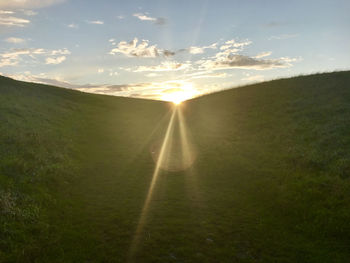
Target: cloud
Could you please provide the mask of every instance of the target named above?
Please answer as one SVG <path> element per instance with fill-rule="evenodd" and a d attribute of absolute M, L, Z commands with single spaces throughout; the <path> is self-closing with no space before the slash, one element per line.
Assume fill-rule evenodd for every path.
<path fill-rule="evenodd" d="M 61 3 L 65 1 L 66 0 L 9 0 L 11 1 L 5 0 L 1 0 L 0 3 L 0 8 L 39 8 L 46 7 L 52 5 Z"/>
<path fill-rule="evenodd" d="M 41 61 L 46 64 L 58 64 L 62 62 L 67 58 L 61 55 L 69 55 L 70 53 L 69 49 L 48 50 L 40 48 L 17 48 L 1 53 L 0 54 L 0 67 L 9 66 L 14 66 L 20 64 L 30 63 L 31 64 L 41 62 Z"/>
<path fill-rule="evenodd" d="M 280 34 L 282 35 L 273 36 L 269 37 L 269 40 L 281 40 L 293 38 L 298 37 L 298 34 Z"/>
<path fill-rule="evenodd" d="M 13 37 L 8 37 L 10 38 L 5 39 L 6 42 L 14 44 L 18 44 L 25 43 L 26 41 L 25 39 Z"/>
<path fill-rule="evenodd" d="M 138 18 L 139 20 L 144 21 L 150 21 L 157 25 L 164 25 L 168 22 L 167 21 L 165 18 L 161 17 L 155 18 L 157 17 L 151 17 L 146 14 L 142 13 L 137 13 L 133 14 L 133 16 Z"/>
<path fill-rule="evenodd" d="M 205 52 L 205 49 L 217 49 L 217 43 L 214 43 L 214 44 L 207 46 L 200 47 L 196 46 L 193 46 L 187 49 L 189 53 L 194 54 L 201 54 Z"/>
<path fill-rule="evenodd" d="M 165 57 L 174 56 L 176 53 L 172 51 L 168 50 L 163 50 L 163 54 Z"/>
<path fill-rule="evenodd" d="M 236 51 L 236 50 L 239 51 L 243 49 L 246 46 L 250 45 L 253 42 L 249 40 L 247 40 L 240 42 L 236 41 L 238 40 L 233 39 L 225 42 L 225 44 L 220 47 L 220 50 L 232 50 L 232 49 Z"/>
<path fill-rule="evenodd" d="M 80 27 L 76 24 L 74 23 L 70 23 L 72 24 L 68 24 L 67 27 L 70 28 L 76 29 Z"/>
<path fill-rule="evenodd" d="M 54 58 L 50 57 L 46 58 L 46 64 L 59 64 L 66 60 L 66 56 L 58 56 L 60 57 L 56 57 Z"/>
<path fill-rule="evenodd" d="M 149 46 L 149 41 L 147 40 L 142 40 L 138 45 L 138 40 L 139 39 L 135 38 L 133 40 L 129 42 L 123 41 L 119 42 L 116 48 L 112 49 L 109 54 L 114 54 L 119 53 L 123 54 L 129 57 L 147 57 L 149 58 L 154 57 L 158 57 L 161 52 L 158 48 L 154 45 Z"/>
<path fill-rule="evenodd" d="M 235 68 L 246 69 L 263 70 L 275 68 L 283 68 L 291 66 L 290 62 L 292 62 L 290 58 L 268 59 L 260 59 L 262 58 L 271 55 L 271 52 L 263 52 L 254 57 L 239 54 L 239 52 L 244 50 L 246 47 L 252 43 L 250 40 L 238 41 L 233 39 L 225 42 L 219 49 L 220 51 L 211 58 L 197 61 L 196 64 L 199 65 L 199 69 L 206 70 L 230 69 Z"/>
<path fill-rule="evenodd" d="M 236 54 L 237 55 L 230 55 L 224 58 L 213 60 L 207 60 L 203 62 L 201 66 L 207 69 L 226 69 L 235 68 L 248 69 L 263 70 L 275 68 L 285 68 L 291 65 L 286 61 L 282 59 L 258 59 L 244 55 L 240 55 Z"/>
<path fill-rule="evenodd" d="M 153 77 L 157 77 L 162 75 L 158 73 L 152 73 L 154 72 L 146 74 L 144 75 L 147 77 L 151 77 L 149 78 Z"/>
<path fill-rule="evenodd" d="M 176 71 L 188 69 L 192 66 L 191 65 L 190 63 L 181 63 L 173 61 L 165 61 L 158 65 L 154 66 L 140 66 L 135 69 L 131 70 L 133 72 L 157 72 L 172 71 Z"/>
<path fill-rule="evenodd" d="M 23 27 L 29 24 L 30 22 L 30 20 L 25 19 L 13 16 L 8 15 L 14 13 L 7 13 L 11 11 L 2 11 L 6 13 L 0 13 L 0 27 L 1 25 L 6 26 L 8 26 Z"/>
<path fill-rule="evenodd" d="M 0 10 L 0 15 L 8 14 L 6 15 L 10 14 L 14 14 L 14 12 L 12 11 L 4 10 Z"/>
<path fill-rule="evenodd" d="M 156 18 L 150 17 L 145 14 L 140 13 L 137 13 L 133 14 L 133 16 L 138 18 L 139 20 L 146 21 L 155 21 L 158 19 Z"/>
<path fill-rule="evenodd" d="M 273 53 L 270 51 L 265 51 L 267 52 L 262 52 L 255 56 L 255 58 L 258 58 L 256 59 L 266 57 L 271 55 Z"/>
<path fill-rule="evenodd" d="M 68 55 L 72 53 L 67 49 L 65 48 L 63 49 L 53 50 L 49 53 L 52 55 Z"/>
<path fill-rule="evenodd" d="M 8 58 L 0 58 L 0 69 L 1 67 L 10 66 L 14 66 L 18 64 L 18 62 L 10 59 Z"/>
<path fill-rule="evenodd" d="M 98 20 L 92 20 L 94 21 L 87 20 L 86 23 L 91 24 L 99 25 L 103 25 L 104 23 L 104 21 Z"/>

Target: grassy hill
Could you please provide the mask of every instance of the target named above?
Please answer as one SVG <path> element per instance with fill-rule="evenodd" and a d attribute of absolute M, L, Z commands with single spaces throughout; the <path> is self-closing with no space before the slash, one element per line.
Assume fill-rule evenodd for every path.
<path fill-rule="evenodd" d="M 172 105 L 163 102 L 95 95 L 0 77 L 0 262 L 278 262 L 346 262 L 350 256 L 350 72 L 337 72 L 277 80 L 225 91 L 205 96 L 183 103 L 174 118 Z M 155 160 L 172 117 L 174 120 L 170 157 L 181 143 L 181 134 L 186 133 L 193 163 L 188 169 L 160 169 L 147 209 L 143 212 L 156 166 Z M 177 162 L 170 160 L 167 167 L 177 168 Z"/>

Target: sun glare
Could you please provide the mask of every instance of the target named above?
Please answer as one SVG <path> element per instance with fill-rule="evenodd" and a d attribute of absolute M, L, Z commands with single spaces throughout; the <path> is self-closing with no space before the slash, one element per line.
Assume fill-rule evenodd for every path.
<path fill-rule="evenodd" d="M 161 96 L 161 100 L 173 102 L 176 105 L 178 105 L 185 101 L 194 97 L 198 94 L 198 91 L 194 88 L 192 83 L 186 83 L 188 82 L 184 83 L 180 83 L 179 82 L 177 86 L 166 86 L 167 89 L 165 90 L 163 95 Z"/>

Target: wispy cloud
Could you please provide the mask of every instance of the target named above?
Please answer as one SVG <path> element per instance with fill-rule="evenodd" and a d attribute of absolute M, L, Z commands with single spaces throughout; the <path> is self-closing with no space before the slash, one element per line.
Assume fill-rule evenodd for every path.
<path fill-rule="evenodd" d="M 256 55 L 254 58 L 258 58 L 257 59 L 269 56 L 273 53 L 270 51 L 264 51 L 266 52 L 262 52 Z"/>
<path fill-rule="evenodd" d="M 78 24 L 72 23 L 67 25 L 68 28 L 77 29 L 79 28 Z"/>
<path fill-rule="evenodd" d="M 15 44 L 19 44 L 27 42 L 26 41 L 26 40 L 22 38 L 10 37 L 8 38 L 6 38 L 5 41 L 9 43 Z"/>
<path fill-rule="evenodd" d="M 152 21 L 154 24 L 159 25 L 165 25 L 167 21 L 164 17 L 152 17 L 145 13 L 136 13 L 132 15 L 142 21 Z"/>
<path fill-rule="evenodd" d="M 5 10 L 0 10 L 0 15 L 8 14 L 6 15 L 10 14 L 14 14 L 14 12 L 13 11 Z"/>
<path fill-rule="evenodd" d="M 148 16 L 145 14 L 140 13 L 137 13 L 133 14 L 133 16 L 138 18 L 139 20 L 146 21 L 156 21 L 157 19 L 153 17 Z"/>
<path fill-rule="evenodd" d="M 282 35 L 278 35 L 269 37 L 269 40 L 281 40 L 293 38 L 298 37 L 298 34 L 280 34 Z"/>
<path fill-rule="evenodd" d="M 67 59 L 65 55 L 69 55 L 70 53 L 69 49 L 48 50 L 40 48 L 17 48 L 1 53 L 0 54 L 0 67 L 9 66 L 14 66 L 20 63 L 22 64 L 30 62 L 32 64 L 33 62 L 37 63 L 41 62 L 47 64 L 57 64 L 61 63 Z"/>
<path fill-rule="evenodd" d="M 19 27 L 23 27 L 29 24 L 30 22 L 30 20 L 22 18 L 15 16 L 13 16 L 14 12 L 12 11 L 0 10 L 0 26 L 10 26 Z"/>
<path fill-rule="evenodd" d="M 237 41 L 234 39 L 227 41 L 219 48 L 220 50 L 214 57 L 207 59 L 197 61 L 196 64 L 198 64 L 200 69 L 212 70 L 231 69 L 235 68 L 246 69 L 263 70 L 275 68 L 281 68 L 290 67 L 293 59 L 289 58 L 269 59 L 260 59 L 262 58 L 271 55 L 271 52 L 265 52 L 261 53 L 254 57 L 252 57 L 245 55 L 239 54 L 240 51 L 244 50 L 244 48 L 252 43 L 250 40 L 241 41 Z"/>
<path fill-rule="evenodd" d="M 203 47 L 196 46 L 192 46 L 187 49 L 189 53 L 194 54 L 200 54 L 204 53 L 206 49 L 217 49 L 217 43 L 214 43 L 214 44 L 207 46 L 201 46 Z"/>
<path fill-rule="evenodd" d="M 66 0 L 13 0 L 9 1 L 5 0 L 4 1 L 0 1 L 0 8 L 40 8 L 49 6 L 60 3 L 64 2 Z"/>
<path fill-rule="evenodd" d="M 212 60 L 206 60 L 201 63 L 201 67 L 208 69 L 226 69 L 237 68 L 246 69 L 263 70 L 275 68 L 283 68 L 291 65 L 285 60 L 281 59 L 258 59 L 244 55 L 235 54 L 224 57 L 222 57 Z"/>
<path fill-rule="evenodd" d="M 60 56 L 58 57 L 50 57 L 46 58 L 46 64 L 59 64 L 66 60 L 66 56 Z"/>
<path fill-rule="evenodd" d="M 104 23 L 104 21 L 98 20 L 87 20 L 86 23 L 91 24 L 99 25 L 103 25 Z"/>

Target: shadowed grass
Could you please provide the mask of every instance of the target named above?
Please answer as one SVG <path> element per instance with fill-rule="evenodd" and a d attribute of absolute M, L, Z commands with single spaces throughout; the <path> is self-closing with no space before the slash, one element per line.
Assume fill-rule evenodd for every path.
<path fill-rule="evenodd" d="M 182 103 L 179 127 L 180 134 L 191 135 L 181 147 L 191 144 L 196 153 L 195 163 L 185 171 L 160 171 L 148 205 L 147 214 L 133 259 L 134 262 L 345 262 L 350 256 L 350 150 L 350 72 L 335 72 L 273 81 L 220 92 Z M 125 262 L 136 231 L 155 168 L 151 147 L 163 139 L 171 117 L 171 105 L 154 101 L 93 95 L 36 84 L 20 82 L 0 77 L 0 261 L 7 262 Z"/>

